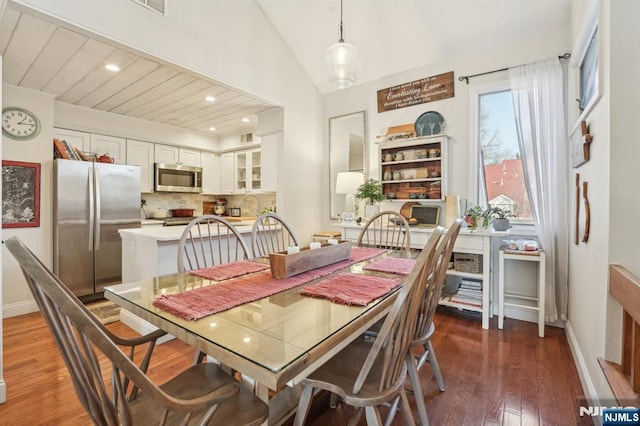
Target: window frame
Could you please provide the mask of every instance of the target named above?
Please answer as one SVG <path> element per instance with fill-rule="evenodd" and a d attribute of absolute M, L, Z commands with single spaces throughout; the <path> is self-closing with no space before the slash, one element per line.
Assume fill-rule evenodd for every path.
<path fill-rule="evenodd" d="M 480 158 L 481 151 L 479 137 L 480 111 L 480 96 L 493 93 L 505 91 L 511 92 L 511 88 L 508 79 L 491 83 L 471 86 L 470 91 L 470 111 L 471 115 L 469 161 L 471 173 L 469 175 L 469 205 L 479 205 L 484 208 L 488 207 L 488 203 L 486 190 L 480 177 L 480 169 L 484 166 Z M 520 235 L 535 235 L 535 218 L 533 218 L 534 222 L 530 224 L 512 223 L 509 233 Z"/>

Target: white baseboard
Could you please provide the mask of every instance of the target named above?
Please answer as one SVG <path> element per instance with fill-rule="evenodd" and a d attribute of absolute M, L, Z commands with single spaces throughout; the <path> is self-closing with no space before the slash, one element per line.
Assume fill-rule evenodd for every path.
<path fill-rule="evenodd" d="M 158 329 L 157 327 L 139 317 L 124 309 L 120 309 L 120 321 L 142 335 L 150 333 Z M 168 334 L 163 336 L 157 340 L 156 344 L 162 344 L 175 338 L 174 336 Z"/>
<path fill-rule="evenodd" d="M 596 390 L 590 375 L 583 355 L 579 346 L 571 324 L 568 319 L 565 324 L 565 333 L 576 364 L 577 371 L 580 379 L 585 397 L 590 404 L 594 406 L 599 406 L 601 405 L 597 396 Z M 591 418 L 594 422 L 597 425 L 601 424 L 601 416 L 595 416 Z"/>
<path fill-rule="evenodd" d="M 0 378 L 0 404 L 5 403 L 6 401 L 6 382 L 3 380 L 5 379 Z"/>
<path fill-rule="evenodd" d="M 8 318 L 26 314 L 40 311 L 34 299 L 29 301 L 14 303 L 2 306 L 2 318 Z"/>

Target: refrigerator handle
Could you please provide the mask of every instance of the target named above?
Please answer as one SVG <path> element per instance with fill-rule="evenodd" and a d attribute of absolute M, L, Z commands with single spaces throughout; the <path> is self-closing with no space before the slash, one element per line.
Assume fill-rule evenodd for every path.
<path fill-rule="evenodd" d="M 94 222 L 95 224 L 94 215 L 94 190 L 93 167 L 87 168 L 88 174 L 88 178 L 89 182 L 88 186 L 89 190 L 89 219 L 88 224 L 89 228 L 88 251 L 93 251 L 94 239 Z"/>
<path fill-rule="evenodd" d="M 99 250 L 100 246 L 101 224 L 101 199 L 100 186 L 99 169 L 94 167 L 95 192 L 95 214 L 96 218 L 95 223 L 95 250 Z"/>

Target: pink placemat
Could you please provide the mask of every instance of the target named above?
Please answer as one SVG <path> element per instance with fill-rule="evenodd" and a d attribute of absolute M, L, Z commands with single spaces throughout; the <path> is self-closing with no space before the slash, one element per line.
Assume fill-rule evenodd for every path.
<path fill-rule="evenodd" d="M 363 269 L 367 270 L 404 275 L 408 275 L 411 271 L 416 261 L 415 259 L 399 258 L 388 257 L 388 258 L 381 259 L 366 265 Z"/>
<path fill-rule="evenodd" d="M 218 281 L 226 280 L 244 275 L 270 269 L 268 264 L 249 261 L 238 261 L 191 271 L 189 271 L 189 274 L 201 277 L 206 279 Z"/>
<path fill-rule="evenodd" d="M 332 302 L 347 305 L 352 305 L 365 306 L 374 300 L 388 293 L 400 284 L 400 279 L 394 278 L 387 278 L 358 274 L 344 273 L 329 278 L 319 283 L 306 286 L 300 290 L 301 294 L 308 296 L 327 299 Z"/>
<path fill-rule="evenodd" d="M 306 272 L 286 279 L 276 279 L 271 276 L 270 269 L 251 274 L 241 276 L 219 283 L 175 294 L 160 296 L 153 301 L 153 305 L 165 311 L 184 319 L 195 320 L 230 309 L 239 305 L 261 299 L 322 277 L 361 261 L 377 256 L 385 252 L 384 249 L 353 247 L 349 259 Z"/>

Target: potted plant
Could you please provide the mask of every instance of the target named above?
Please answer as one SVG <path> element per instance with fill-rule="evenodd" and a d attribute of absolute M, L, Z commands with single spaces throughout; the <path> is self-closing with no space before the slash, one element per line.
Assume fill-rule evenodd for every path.
<path fill-rule="evenodd" d="M 369 218 L 374 216 L 379 210 L 379 206 L 375 204 L 385 199 L 385 196 L 383 192 L 382 185 L 376 180 L 372 179 L 368 179 L 357 189 L 356 196 L 359 199 L 365 202 L 365 216 Z"/>
<path fill-rule="evenodd" d="M 497 207 L 493 207 L 489 209 L 490 217 L 493 218 L 492 223 L 494 231 L 506 231 L 510 226 L 509 217 L 513 217 L 512 211 L 507 210 Z"/>
<path fill-rule="evenodd" d="M 472 231 L 479 227 L 486 229 L 489 225 L 491 216 L 490 213 L 490 209 L 486 209 L 486 210 L 479 206 L 474 206 L 467 209 L 464 214 L 466 222 L 468 226 Z"/>

